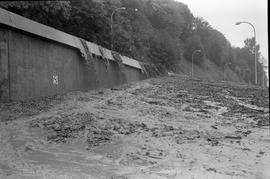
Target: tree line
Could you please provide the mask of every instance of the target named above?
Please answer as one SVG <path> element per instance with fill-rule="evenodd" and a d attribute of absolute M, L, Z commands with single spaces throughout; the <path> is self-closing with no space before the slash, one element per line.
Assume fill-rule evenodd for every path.
<path fill-rule="evenodd" d="M 222 69 L 226 64 L 230 64 L 228 67 L 234 71 L 248 83 L 254 83 L 254 51 L 255 43 L 254 38 L 249 38 L 245 40 L 245 46 L 242 48 L 232 46 L 222 33 L 215 29 L 206 21 L 200 17 L 194 17 L 187 5 L 173 0 L 71 0 L 69 1 L 24 1 L 0 2 L 0 7 L 68 33 L 74 35 L 103 46 L 109 49 L 113 46 L 114 50 L 120 53 L 146 63 L 161 64 L 168 69 L 172 69 L 174 65 L 183 60 L 191 61 L 192 53 L 196 50 L 201 50 L 202 53 L 198 53 L 193 60 L 196 65 L 201 65 L 206 57 Z M 262 84 L 263 66 L 258 62 L 258 80 Z M 256 50 L 260 57 L 259 45 L 256 45 Z M 121 7 L 125 7 L 125 9 L 116 11 L 115 10 Z M 113 16 L 113 24 L 110 16 L 115 12 Z M 111 25 L 113 29 L 112 33 Z"/>

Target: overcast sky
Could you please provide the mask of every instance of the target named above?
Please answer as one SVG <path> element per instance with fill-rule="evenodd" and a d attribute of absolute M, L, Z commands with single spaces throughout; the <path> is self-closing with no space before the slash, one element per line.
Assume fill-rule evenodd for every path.
<path fill-rule="evenodd" d="M 242 47 L 244 46 L 244 39 L 253 37 L 253 30 L 251 26 L 247 24 L 242 24 L 237 26 L 234 24 L 238 21 L 247 21 L 251 23 L 255 26 L 256 32 L 256 37 L 257 43 L 259 43 L 261 47 L 260 51 L 265 58 L 268 59 L 268 43 L 267 20 L 267 0 L 176 0 L 187 4 L 194 16 L 198 16 L 202 17 L 209 22 L 212 27 L 218 30 L 224 34 L 226 38 L 230 41 L 233 46 Z M 264 65 L 268 65 L 268 62 L 264 62 Z"/>

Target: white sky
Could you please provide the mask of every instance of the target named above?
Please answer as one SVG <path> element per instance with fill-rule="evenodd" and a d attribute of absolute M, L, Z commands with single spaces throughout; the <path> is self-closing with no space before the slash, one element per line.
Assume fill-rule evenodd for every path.
<path fill-rule="evenodd" d="M 268 60 L 268 42 L 267 19 L 267 0 L 175 0 L 182 2 L 188 6 L 194 16 L 203 17 L 214 28 L 218 30 L 224 34 L 226 38 L 230 41 L 233 46 L 242 47 L 244 46 L 244 39 L 253 37 L 253 30 L 251 26 L 247 24 L 241 24 L 237 26 L 234 24 L 239 21 L 247 21 L 251 23 L 255 26 L 256 32 L 256 37 L 257 43 L 259 43 L 261 48 L 260 49 L 262 56 Z M 268 61 L 264 61 L 264 65 L 268 65 Z"/>

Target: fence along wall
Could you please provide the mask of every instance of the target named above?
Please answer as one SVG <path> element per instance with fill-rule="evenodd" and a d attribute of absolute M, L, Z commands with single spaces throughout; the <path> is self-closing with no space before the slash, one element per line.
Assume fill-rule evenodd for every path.
<path fill-rule="evenodd" d="M 18 100 L 65 93 L 70 91 L 95 89 L 103 87 L 108 87 L 145 78 L 141 71 L 141 66 L 137 61 L 121 55 L 121 58 L 125 67 L 120 69 L 120 66 L 113 57 L 111 51 L 90 42 L 86 42 L 87 47 L 84 47 L 80 39 L 65 33 L 14 14 L 0 8 L 0 88 L 0 101 L 14 100 Z M 86 51 L 90 51 L 91 57 L 87 59 Z M 91 64 L 86 66 L 87 60 L 90 60 Z"/>

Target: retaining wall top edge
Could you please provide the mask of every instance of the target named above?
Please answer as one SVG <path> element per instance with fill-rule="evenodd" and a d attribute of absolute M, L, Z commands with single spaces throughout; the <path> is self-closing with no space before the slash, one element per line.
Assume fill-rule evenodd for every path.
<path fill-rule="evenodd" d="M 14 28 L 20 30 L 54 41 L 76 48 L 80 50 L 80 49 L 84 47 L 80 44 L 80 38 L 77 37 L 66 33 L 48 26 L 42 24 L 29 19 L 8 11 L 4 9 L 0 8 L 0 23 Z M 123 63 L 126 65 L 136 68 L 141 69 L 141 67 L 138 61 L 122 55 Z M 99 49 L 99 46 L 91 42 L 87 41 L 87 45 L 91 53 L 94 53 L 95 55 L 102 56 L 102 55 Z M 104 53 L 104 57 L 111 60 L 115 60 L 114 59 L 110 50 L 102 47 Z"/>

